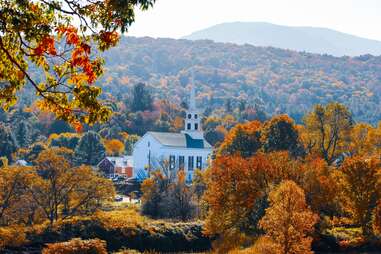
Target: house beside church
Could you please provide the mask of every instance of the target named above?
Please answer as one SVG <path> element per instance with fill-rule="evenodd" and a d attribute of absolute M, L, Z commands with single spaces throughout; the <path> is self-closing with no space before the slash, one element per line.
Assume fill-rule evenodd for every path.
<path fill-rule="evenodd" d="M 191 182 L 193 178 L 193 174 L 195 169 L 203 170 L 207 167 L 210 155 L 212 154 L 212 146 L 205 140 L 201 122 L 202 115 L 196 106 L 194 90 L 192 88 L 190 99 L 189 108 L 186 113 L 185 119 L 184 130 L 179 133 L 155 132 L 147 132 L 139 141 L 135 143 L 133 151 L 133 173 L 135 178 L 144 178 L 148 176 L 149 172 L 160 169 L 175 172 L 180 169 L 186 170 L 186 181 Z"/>
<path fill-rule="evenodd" d="M 132 156 L 123 156 L 119 157 L 106 157 L 97 164 L 98 169 L 105 177 L 109 178 L 113 178 L 117 176 L 122 176 L 128 178 L 129 178 L 133 176 L 133 169 Z"/>

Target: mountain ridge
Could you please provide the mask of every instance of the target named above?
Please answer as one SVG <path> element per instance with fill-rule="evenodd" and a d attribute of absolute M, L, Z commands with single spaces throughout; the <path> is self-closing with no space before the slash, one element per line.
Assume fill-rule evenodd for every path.
<path fill-rule="evenodd" d="M 246 44 L 250 44 L 256 46 L 273 47 L 294 50 L 301 52 L 305 52 L 321 54 L 327 54 L 335 56 L 356 56 L 368 54 L 375 55 L 381 55 L 381 41 L 364 38 L 359 36 L 341 32 L 329 28 L 302 26 L 288 26 L 278 25 L 266 22 L 231 22 L 218 24 L 195 32 L 189 35 L 182 37 L 182 39 L 197 40 L 208 39 L 217 42 L 233 43 L 241 45 Z"/>

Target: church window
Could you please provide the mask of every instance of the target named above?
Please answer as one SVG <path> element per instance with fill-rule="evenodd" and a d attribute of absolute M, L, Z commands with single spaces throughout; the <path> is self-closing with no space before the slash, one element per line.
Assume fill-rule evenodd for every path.
<path fill-rule="evenodd" d="M 202 157 L 201 156 L 197 156 L 196 162 L 196 166 L 198 169 L 202 169 Z"/>
<path fill-rule="evenodd" d="M 174 170 L 175 168 L 175 156 L 174 155 L 170 155 L 169 160 L 169 164 L 170 170 Z"/>
<path fill-rule="evenodd" d="M 194 157 L 193 156 L 189 156 L 188 159 L 188 171 L 193 171 L 194 167 Z"/>
<path fill-rule="evenodd" d="M 188 114 L 188 119 L 191 119 L 191 114 Z"/>
<path fill-rule="evenodd" d="M 194 117 L 195 117 L 196 120 L 198 117 L 198 115 L 196 113 Z"/>
<path fill-rule="evenodd" d="M 190 130 L 191 128 L 191 124 L 189 122 L 187 125 L 187 130 Z"/>
<path fill-rule="evenodd" d="M 184 169 L 185 159 L 185 157 L 183 156 L 179 156 L 179 169 L 181 169 L 179 170 Z"/>
<path fill-rule="evenodd" d="M 195 123 L 195 130 L 198 130 L 198 125 L 199 124 Z"/>

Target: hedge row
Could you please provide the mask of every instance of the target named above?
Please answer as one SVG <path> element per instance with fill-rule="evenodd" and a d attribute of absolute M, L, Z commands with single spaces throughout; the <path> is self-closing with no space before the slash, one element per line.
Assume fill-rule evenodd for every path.
<path fill-rule="evenodd" d="M 43 246 L 47 243 L 51 243 L 67 241 L 73 238 L 92 239 L 97 238 L 106 241 L 108 251 L 116 251 L 124 248 L 129 249 L 135 249 L 141 251 L 154 250 L 160 252 L 197 252 L 211 250 L 211 240 L 202 234 L 202 224 L 198 222 L 180 223 L 158 222 L 153 222 L 148 226 L 143 227 L 139 226 L 133 227 L 127 227 L 107 228 L 99 220 L 80 220 L 75 222 L 66 222 L 53 229 L 46 229 L 42 232 L 38 234 L 29 234 L 28 239 L 35 245 Z"/>

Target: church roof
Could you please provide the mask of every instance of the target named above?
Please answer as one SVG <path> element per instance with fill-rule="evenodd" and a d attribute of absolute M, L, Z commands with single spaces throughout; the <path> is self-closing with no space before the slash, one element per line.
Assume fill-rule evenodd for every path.
<path fill-rule="evenodd" d="M 175 147 L 190 148 L 205 148 L 210 149 L 213 147 L 204 139 L 194 139 L 189 135 L 185 133 L 176 133 L 156 132 L 149 132 L 155 139 L 159 141 L 162 145 Z"/>

